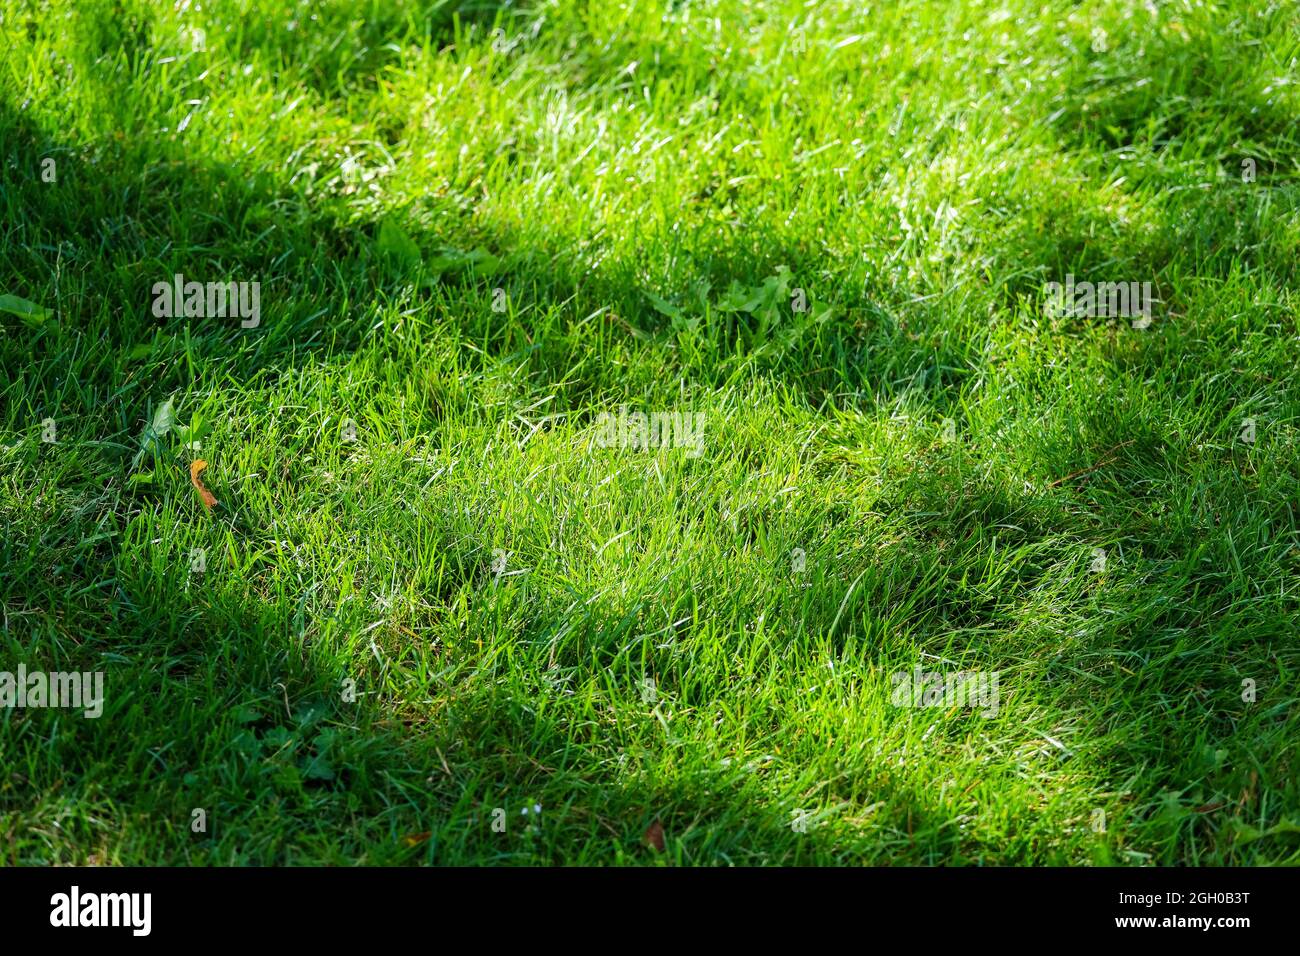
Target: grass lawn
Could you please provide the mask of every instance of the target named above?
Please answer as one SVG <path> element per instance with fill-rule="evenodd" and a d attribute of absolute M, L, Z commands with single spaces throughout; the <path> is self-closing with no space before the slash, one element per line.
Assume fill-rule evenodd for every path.
<path fill-rule="evenodd" d="M 1297 271 L 1300 237 L 1300 13 L 1292 2 L 988 0 L 441 3 L 428 0 L 0 0 L 0 296 L 0 399 L 0 671 L 103 672 L 103 709 L 0 707 L 0 862 L 140 864 L 1300 864 L 1300 397 Z M 1053 307 L 1047 283 L 1150 282 L 1150 320 Z M 188 281 L 258 283 L 256 315 L 232 307 L 158 309 L 176 274 Z M 994 701 L 900 697 L 897 674 L 993 678 Z"/>

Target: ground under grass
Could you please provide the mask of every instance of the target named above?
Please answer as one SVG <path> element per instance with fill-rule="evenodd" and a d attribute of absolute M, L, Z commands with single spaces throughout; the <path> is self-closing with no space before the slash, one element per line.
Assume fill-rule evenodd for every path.
<path fill-rule="evenodd" d="M 526 3 L 0 0 L 0 291 L 46 308 L 0 311 L 0 670 L 103 671 L 104 713 L 0 708 L 0 860 L 11 863 L 1254 864 L 1300 862 L 1300 496 L 1297 257 L 1300 252 L 1300 15 L 1290 2 L 826 2 Z M 1042 288 L 1065 278 L 1153 283 L 1152 323 L 1047 314 Z M 260 282 L 260 319 L 154 315 L 154 283 L 193 280 Z M 895 706 L 895 673 L 997 673 L 997 708 Z M 602 412 L 699 415 L 698 447 L 609 447 Z M 194 459 L 219 505 L 209 513 L 189 478 Z"/>

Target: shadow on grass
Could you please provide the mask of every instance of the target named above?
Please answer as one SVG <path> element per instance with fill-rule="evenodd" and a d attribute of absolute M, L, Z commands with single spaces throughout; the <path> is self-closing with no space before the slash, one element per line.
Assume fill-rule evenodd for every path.
<path fill-rule="evenodd" d="M 16 596 L 25 638 L 5 627 L 9 653 L 60 668 L 111 665 L 133 688 L 99 724 L 77 723 L 69 734 L 61 714 L 6 714 L 5 733 L 27 762 L 0 790 L 0 804 L 21 821 L 28 801 L 48 808 L 71 796 L 114 820 L 126 794 L 148 793 L 120 840 L 147 854 L 153 839 L 207 861 L 289 862 L 306 847 L 335 858 L 395 862 L 449 845 L 495 847 L 486 811 L 500 804 L 512 812 L 561 771 L 582 799 L 563 809 L 575 854 L 597 834 L 624 848 L 630 859 L 654 859 L 636 847 L 651 819 L 663 819 L 672 851 L 695 860 L 765 863 L 773 846 L 794 860 L 836 853 L 829 828 L 793 838 L 789 808 L 767 808 L 756 791 L 719 792 L 728 779 L 588 781 L 582 769 L 545 768 L 573 742 L 557 727 L 539 731 L 517 704 L 487 692 L 447 701 L 445 721 L 425 732 L 371 700 L 351 714 L 339 693 L 346 674 L 386 693 L 383 669 L 369 672 L 361 619 L 328 622 L 291 601 L 188 582 L 123 565 L 120 556 L 73 521 L 67 535 L 48 529 L 77 515 L 59 504 L 5 520 L 28 550 L 22 567 L 55 569 L 45 581 L 14 581 L 5 589 L 6 609 Z M 88 339 L 108 357 L 150 346 L 137 367 L 105 360 L 95 382 L 77 385 L 72 411 L 128 436 L 137 435 L 144 407 L 192 384 L 196 373 L 248 383 L 314 358 L 347 356 L 368 334 L 360 315 L 339 315 L 339 305 L 397 296 L 410 282 L 374 252 L 378 223 L 344 223 L 273 174 L 253 178 L 220 164 L 190 162 L 179 143 L 114 139 L 87 146 L 58 141 L 8 105 L 0 109 L 0 129 L 14 148 L 6 173 L 5 291 L 53 285 L 55 320 L 0 347 L 15 390 L 58 395 L 60 368 Z M 827 390 L 871 386 L 883 363 L 896 380 L 940 389 L 968 360 L 963 350 L 916 341 L 882 308 L 865 343 L 856 324 L 845 321 L 763 370 L 817 402 Z M 155 318 L 148 312 L 152 284 L 177 272 L 201 279 L 261 277 L 265 318 L 257 330 Z M 675 346 L 666 321 L 648 309 L 632 263 L 584 280 L 577 258 L 560 259 L 562 280 L 539 286 L 546 300 L 564 299 L 578 316 L 601 308 L 640 318 L 654 351 Z M 701 266 L 719 289 L 732 279 L 760 282 L 780 264 L 815 273 L 817 252 L 759 231 Z M 1024 537 L 1060 529 L 1045 517 L 1026 528 L 1020 499 L 987 492 L 953 524 L 955 540 L 989 523 L 1020 525 Z M 500 359 L 523 347 L 485 308 L 453 309 L 438 301 L 445 318 Z M 19 856 L 93 854 L 110 837 L 89 830 L 21 838 Z M 542 367 L 562 373 L 578 349 L 579 326 L 530 328 Z M 85 503 L 111 516 L 117 504 L 98 494 L 123 477 L 111 450 L 98 449 L 85 469 Z M 958 595 L 951 618 L 934 592 L 935 623 L 980 625 L 1005 596 Z M 553 254 L 520 248 L 517 236 L 488 235 L 490 249 L 536 269 Z M 925 834 L 941 833 L 942 819 L 921 811 L 917 795 L 902 789 L 887 799 L 917 805 L 907 816 Z M 356 58 L 321 61 L 318 77 L 365 74 L 375 63 Z M 350 660 L 316 648 L 317 627 L 329 624 L 345 637 Z M 923 489 L 916 508 L 941 514 L 953 508 L 952 498 Z M 484 283 L 443 283 L 462 301 L 486 302 Z M 189 834 L 194 808 L 210 810 L 210 837 Z M 864 587 L 841 632 L 852 636 L 871 592 Z M 118 736 L 136 722 L 150 738 L 124 749 Z M 837 617 L 837 592 L 819 606 L 815 627 Z M 60 159 L 58 183 L 40 182 L 41 159 Z M 825 356 L 832 370 L 818 378 L 801 372 Z M 936 546 L 915 569 L 952 559 Z M 223 700 L 221 724 L 206 723 L 213 699 Z M 717 335 L 720 352 L 736 349 L 732 332 Z M 442 240 L 410 227 L 425 250 Z M 336 833 L 340 817 L 355 823 L 345 842 Z M 238 834 L 223 827 L 234 815 L 243 818 Z M 251 827 L 248 805 L 264 813 Z M 872 366 L 862 357 L 890 352 Z"/>

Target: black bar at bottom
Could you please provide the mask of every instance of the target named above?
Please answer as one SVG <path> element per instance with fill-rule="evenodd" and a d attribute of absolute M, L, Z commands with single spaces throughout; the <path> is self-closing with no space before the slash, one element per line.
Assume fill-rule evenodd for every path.
<path fill-rule="evenodd" d="M 606 869 L 212 869 L 0 868 L 0 916 L 8 940 L 35 934 L 116 937 L 130 944 L 140 940 L 235 942 L 282 938 L 293 943 L 373 945 L 390 934 L 481 933 L 495 945 L 512 938 L 533 946 L 546 940 L 675 939 L 763 940 L 781 928 L 807 933 L 851 930 L 859 940 L 876 926 L 894 939 L 899 931 L 930 944 L 984 939 L 1186 938 L 1193 934 L 1225 943 L 1262 929 L 1276 933 L 1291 925 L 1293 914 L 1285 911 L 1297 887 L 1296 871 L 1281 869 Z"/>

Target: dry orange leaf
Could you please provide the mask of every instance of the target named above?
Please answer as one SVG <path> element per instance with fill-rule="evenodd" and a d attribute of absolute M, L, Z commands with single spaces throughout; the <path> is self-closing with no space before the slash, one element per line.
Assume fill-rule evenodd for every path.
<path fill-rule="evenodd" d="M 210 510 L 217 504 L 217 500 L 203 484 L 199 476 L 208 466 L 206 460 L 198 459 L 191 464 L 190 471 L 190 478 L 193 485 L 196 489 L 206 510 Z"/>
<path fill-rule="evenodd" d="M 665 846 L 664 830 L 660 821 L 656 818 L 646 830 L 643 836 L 643 840 L 659 852 L 664 852 Z"/>

